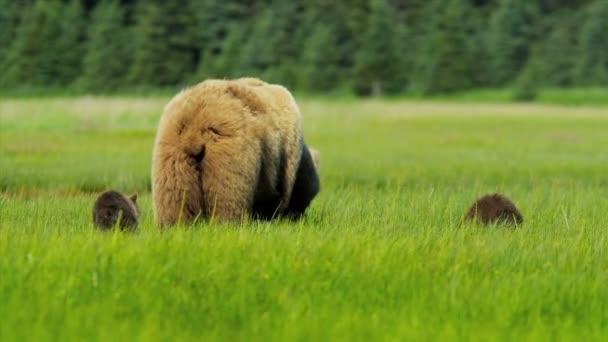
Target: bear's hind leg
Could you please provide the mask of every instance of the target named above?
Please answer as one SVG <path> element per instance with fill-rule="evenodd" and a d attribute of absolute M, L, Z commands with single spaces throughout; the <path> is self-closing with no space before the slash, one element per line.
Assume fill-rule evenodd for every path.
<path fill-rule="evenodd" d="M 200 167 L 194 157 L 188 155 L 181 150 L 167 145 L 159 145 L 154 157 L 153 164 L 152 186 L 155 220 L 156 224 L 163 226 L 172 225 L 180 222 L 185 223 L 190 223 L 199 217 L 202 213 L 202 196 L 200 180 Z"/>
<path fill-rule="evenodd" d="M 251 213 L 256 188 L 260 170 L 260 157 L 259 150 L 256 145 L 244 139 L 232 139 L 208 146 L 206 155 L 202 165 L 201 181 L 203 192 L 203 205 L 205 216 L 213 220 L 223 221 L 238 222 Z"/>

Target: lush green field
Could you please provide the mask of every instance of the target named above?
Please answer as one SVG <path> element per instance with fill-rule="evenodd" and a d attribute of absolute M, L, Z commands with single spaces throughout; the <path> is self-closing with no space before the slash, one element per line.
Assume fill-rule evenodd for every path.
<path fill-rule="evenodd" d="M 284 340 L 455 339 L 606 340 L 608 329 L 608 109 L 533 105 L 493 105 L 431 102 L 303 100 L 307 143 L 321 150 L 322 191 L 302 222 L 249 223 L 243 226 L 203 226 L 160 231 L 153 226 L 149 189 L 150 156 L 155 127 L 166 98 L 52 98 L 0 100 L 0 341 L 49 340 Z M 143 221 L 137 233 L 102 233 L 92 230 L 91 209 L 96 193 L 108 188 L 140 192 Z M 521 229 L 485 228 L 459 224 L 464 212 L 478 195 L 499 190 L 514 199 L 526 218 Z"/>

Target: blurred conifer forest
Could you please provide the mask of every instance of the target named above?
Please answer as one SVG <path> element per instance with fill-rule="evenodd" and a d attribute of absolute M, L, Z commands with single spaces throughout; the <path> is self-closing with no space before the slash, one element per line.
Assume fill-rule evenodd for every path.
<path fill-rule="evenodd" d="M 94 93 L 110 93 L 130 89 L 154 89 L 179 88 L 206 78 L 232 78 L 246 75 L 259 77 L 307 93 L 352 92 L 361 95 L 395 94 L 409 92 L 431 95 L 479 88 L 528 87 L 608 87 L 608 0 L 261 0 L 138 0 L 0 0 L 0 90 L 31 89 L 55 89 Z"/>

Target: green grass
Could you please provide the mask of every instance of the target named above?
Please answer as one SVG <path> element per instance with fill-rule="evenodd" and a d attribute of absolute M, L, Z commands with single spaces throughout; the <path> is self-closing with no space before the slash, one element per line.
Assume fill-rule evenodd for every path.
<path fill-rule="evenodd" d="M 590 106 L 604 106 L 608 105 L 608 88 L 542 88 L 538 90 L 538 97 L 532 102 L 540 104 L 546 104 L 570 106 L 579 106 L 583 105 Z M 448 100 L 453 102 L 466 103 L 512 103 L 514 89 L 485 89 L 471 90 L 445 95 L 439 95 L 426 98 L 421 95 L 410 94 L 408 97 L 413 98 L 424 99 L 432 101 L 443 100 Z"/>
<path fill-rule="evenodd" d="M 605 340 L 608 336 L 608 133 L 608 108 L 400 101 L 301 100 L 307 142 L 321 151 L 322 190 L 301 222 L 253 222 L 240 226 L 205 225 L 161 231 L 153 226 L 149 187 L 150 156 L 156 124 L 166 98 L 49 98 L 0 100 L 0 341 L 49 340 L 456 340 Z M 140 193 L 143 220 L 137 233 L 99 233 L 92 228 L 91 208 L 97 192 L 109 188 Z M 504 192 L 518 204 L 526 220 L 521 230 L 461 225 L 461 217 L 477 196 L 494 191 Z"/>

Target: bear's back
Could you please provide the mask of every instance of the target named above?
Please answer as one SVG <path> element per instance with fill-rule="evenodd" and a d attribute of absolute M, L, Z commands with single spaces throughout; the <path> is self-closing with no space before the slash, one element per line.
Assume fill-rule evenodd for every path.
<path fill-rule="evenodd" d="M 282 86 L 270 84 L 254 78 L 244 78 L 235 80 L 206 80 L 177 94 L 166 106 L 162 115 L 159 129 L 169 126 L 193 126 L 197 127 L 214 126 L 223 126 L 226 136 L 241 130 L 252 130 L 253 135 L 262 136 L 267 136 L 289 128 L 285 133 L 289 136 L 296 135 L 301 131 L 301 113 L 291 93 Z"/>

